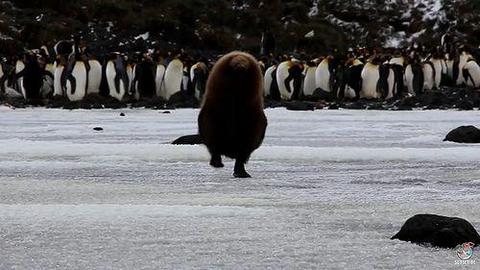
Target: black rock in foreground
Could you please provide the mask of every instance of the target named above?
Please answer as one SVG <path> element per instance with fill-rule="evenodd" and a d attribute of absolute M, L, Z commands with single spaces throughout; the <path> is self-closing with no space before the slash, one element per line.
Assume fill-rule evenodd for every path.
<path fill-rule="evenodd" d="M 460 244 L 471 242 L 476 245 L 480 244 L 480 236 L 472 225 L 464 219 L 456 217 L 450 217 L 428 214 L 419 214 L 408 219 L 397 234 L 390 239 L 398 239 L 404 241 L 408 241 L 419 244 L 430 244 L 433 246 L 443 248 L 453 248 Z"/>
<path fill-rule="evenodd" d="M 444 141 L 448 141 L 460 143 L 480 143 L 480 129 L 477 128 L 473 126 L 461 126 L 449 132 L 445 138 Z"/>
<path fill-rule="evenodd" d="M 189 135 L 183 136 L 178 138 L 171 143 L 174 145 L 192 145 L 203 144 L 203 142 L 200 136 L 201 135 L 195 134 L 197 135 Z"/>

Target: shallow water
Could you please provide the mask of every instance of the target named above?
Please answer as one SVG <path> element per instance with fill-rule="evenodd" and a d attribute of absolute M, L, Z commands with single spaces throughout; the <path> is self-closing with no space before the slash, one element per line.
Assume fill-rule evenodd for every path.
<path fill-rule="evenodd" d="M 454 251 L 424 247 L 389 239 L 410 216 L 419 213 L 432 213 L 466 218 L 479 230 L 480 147 L 441 142 L 448 131 L 460 125 L 478 123 L 479 112 L 435 111 L 390 112 L 386 111 L 337 111 L 291 112 L 281 108 L 267 110 L 269 125 L 264 145 L 253 156 L 247 168 L 254 178 L 242 180 L 232 178 L 233 162 L 226 160 L 226 168 L 219 170 L 208 167 L 208 153 L 203 146 L 174 146 L 167 144 L 178 136 L 196 133 L 197 110 L 176 110 L 169 114 L 148 110 L 110 110 L 76 111 L 35 109 L 15 110 L 0 106 L 0 269 L 186 269 L 191 268 L 282 269 L 458 269 Z M 477 250 L 476 265 L 462 268 L 473 269 L 480 264 Z M 101 133 L 92 130 L 96 125 L 105 128 Z"/>

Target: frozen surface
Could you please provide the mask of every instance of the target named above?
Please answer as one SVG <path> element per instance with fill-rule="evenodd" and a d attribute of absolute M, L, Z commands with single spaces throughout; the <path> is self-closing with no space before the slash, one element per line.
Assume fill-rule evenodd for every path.
<path fill-rule="evenodd" d="M 126 110 L 74 111 L 37 109 L 15 110 L 0 106 L 0 269 L 186 269 L 193 268 L 280 269 L 459 269 L 453 251 L 425 247 L 389 239 L 410 216 L 420 212 L 464 217 L 480 230 L 480 192 L 480 146 L 445 143 L 441 140 L 449 130 L 464 124 L 478 124 L 479 112 L 434 111 L 395 112 L 379 111 L 341 111 L 290 112 L 283 109 L 267 110 L 269 125 L 264 146 L 255 152 L 247 168 L 254 177 L 245 181 L 231 178 L 233 163 L 227 160 L 225 169 L 216 170 L 208 166 L 208 154 L 203 146 L 174 146 L 167 144 L 178 136 L 195 133 L 198 110 L 176 110 L 169 114 L 148 110 Z M 462 268 L 478 269 L 480 261 L 476 250 L 477 265 Z M 92 131 L 95 126 L 103 126 L 104 132 Z"/>

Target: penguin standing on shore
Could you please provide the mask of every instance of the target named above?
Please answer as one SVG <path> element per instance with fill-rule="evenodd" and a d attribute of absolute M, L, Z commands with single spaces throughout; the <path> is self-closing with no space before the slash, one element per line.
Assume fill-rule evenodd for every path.
<path fill-rule="evenodd" d="M 84 52 L 83 52 L 86 56 L 88 63 L 89 69 L 88 74 L 88 78 L 87 95 L 92 94 L 98 95 L 100 93 L 100 89 L 102 78 L 102 66 L 99 61 L 95 58 L 95 56 L 91 54 L 88 48 L 84 48 Z"/>
<path fill-rule="evenodd" d="M 360 98 L 369 99 L 376 99 L 382 97 L 381 88 L 379 87 L 380 73 L 380 64 L 379 60 L 375 57 L 373 57 L 365 64 L 361 74 L 362 82 L 362 89 L 360 93 Z"/>
<path fill-rule="evenodd" d="M 389 64 L 392 71 L 394 75 L 394 83 L 393 90 L 395 94 L 395 98 L 399 99 L 399 98 L 403 97 L 404 93 L 405 81 L 404 72 L 405 74 L 405 59 L 403 55 L 399 52 L 395 52 L 397 53 L 389 60 Z"/>
<path fill-rule="evenodd" d="M 164 84 L 164 88 L 161 92 L 161 97 L 167 101 L 169 100 L 171 96 L 181 91 L 182 90 L 183 74 L 184 70 L 183 69 L 184 66 L 181 60 L 177 56 L 168 64 L 165 73 Z"/>
<path fill-rule="evenodd" d="M 157 62 L 155 74 L 155 79 L 156 95 L 157 97 L 161 97 L 162 95 L 162 91 L 164 90 L 165 86 L 165 77 L 166 67 L 161 62 Z"/>
<path fill-rule="evenodd" d="M 281 99 L 284 100 L 290 100 L 292 96 L 293 92 L 290 90 L 294 88 L 293 81 L 289 81 L 288 84 L 289 84 L 287 88 L 285 81 L 289 76 L 289 70 L 290 68 L 293 64 L 290 60 L 286 60 L 279 64 L 276 70 L 276 80 Z"/>
<path fill-rule="evenodd" d="M 409 94 L 414 95 L 419 95 L 423 94 L 424 90 L 424 71 L 423 66 L 420 59 L 416 52 L 411 52 L 409 62 L 405 70 L 405 80 Z"/>
<path fill-rule="evenodd" d="M 119 101 L 122 101 L 126 95 L 128 90 L 127 88 L 129 84 L 128 76 L 126 69 L 126 62 L 124 56 L 119 53 L 113 53 L 109 55 L 105 70 L 106 78 L 108 85 L 109 91 L 109 95 Z"/>
<path fill-rule="evenodd" d="M 192 86 L 194 90 L 194 95 L 195 97 L 198 101 L 202 101 L 205 91 L 206 84 L 208 77 L 208 68 L 205 62 L 201 61 L 193 65 L 190 69 L 190 79 L 192 83 Z"/>
<path fill-rule="evenodd" d="M 467 86 L 477 89 L 478 88 L 480 88 L 480 67 L 476 61 L 472 58 L 466 62 L 466 63 L 463 68 L 462 73 L 465 82 Z"/>
<path fill-rule="evenodd" d="M 18 84 L 19 89 L 26 101 L 36 100 L 40 99 L 40 91 L 42 84 L 43 72 L 39 64 L 38 59 L 36 54 L 31 51 L 24 54 L 23 61 L 17 60 L 16 71 L 15 77 Z"/>
<path fill-rule="evenodd" d="M 274 80 L 273 79 L 275 75 L 275 70 L 277 69 L 277 65 L 273 65 L 267 68 L 264 74 L 264 97 L 270 97 L 272 85 Z"/>
<path fill-rule="evenodd" d="M 349 59 L 345 65 L 343 74 L 339 90 L 337 96 L 340 100 L 345 99 L 360 99 L 360 94 L 362 87 L 362 78 L 361 76 L 364 65 L 359 59 Z"/>
<path fill-rule="evenodd" d="M 312 96 L 316 88 L 316 76 L 315 78 L 316 72 L 316 68 L 318 64 L 318 60 L 316 59 L 306 63 L 304 73 L 303 91 L 302 95 L 306 97 L 311 96 Z"/>
<path fill-rule="evenodd" d="M 336 59 L 332 56 L 326 56 L 320 63 L 316 68 L 315 79 L 316 89 L 319 89 L 322 93 L 326 100 L 335 98 L 335 68 L 336 64 L 335 61 Z"/>
<path fill-rule="evenodd" d="M 80 51 L 78 38 L 76 38 L 74 46 L 74 52 L 70 56 L 67 64 L 63 71 L 62 78 L 62 86 L 65 91 L 66 95 L 70 101 L 79 101 L 83 99 L 86 95 L 88 86 L 88 75 L 90 68 L 88 61 L 85 57 Z"/>
<path fill-rule="evenodd" d="M 154 62 L 149 53 L 144 53 L 141 57 L 140 62 L 135 65 L 134 74 L 132 85 L 134 88 L 134 94 L 136 99 L 147 98 L 151 98 L 155 95 L 156 91 L 155 78 L 155 69 L 156 67 Z"/>

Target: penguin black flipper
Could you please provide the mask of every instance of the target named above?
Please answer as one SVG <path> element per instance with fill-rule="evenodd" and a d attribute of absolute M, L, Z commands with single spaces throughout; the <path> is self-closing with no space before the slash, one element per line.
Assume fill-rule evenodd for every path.
<path fill-rule="evenodd" d="M 280 94 L 278 86 L 276 77 L 277 69 L 275 69 L 272 73 L 272 81 L 270 89 L 270 98 L 274 100 L 280 100 Z"/>
<path fill-rule="evenodd" d="M 404 86 L 404 78 L 403 80 L 404 73 L 403 68 L 401 65 L 395 64 L 391 66 L 394 73 L 394 79 L 395 85 L 394 90 L 395 88 L 396 92 L 395 94 L 396 98 L 400 98 L 403 96 Z"/>
<path fill-rule="evenodd" d="M 76 61 L 75 57 L 70 57 L 67 64 L 63 70 L 61 77 L 62 88 L 66 94 L 66 85 L 67 81 L 69 81 L 71 86 L 72 92 L 71 94 L 74 94 L 76 90 L 76 80 L 74 76 L 72 75 L 74 67 L 75 67 Z"/>
<path fill-rule="evenodd" d="M 460 74 L 459 65 L 459 60 L 457 59 L 455 59 L 453 65 L 452 75 L 453 77 L 453 86 L 455 86 L 458 78 Z"/>
<path fill-rule="evenodd" d="M 390 70 L 389 65 L 383 64 L 379 66 L 379 79 L 377 83 L 377 92 L 381 92 L 381 96 L 384 100 L 388 95 L 389 88 L 388 81 L 389 72 Z"/>
<path fill-rule="evenodd" d="M 414 91 L 417 96 L 423 94 L 424 78 L 423 70 L 421 64 L 417 63 L 413 63 L 412 66 L 413 80 L 412 82 Z"/>
<path fill-rule="evenodd" d="M 88 90 L 89 80 L 89 72 L 91 68 L 88 59 L 84 59 L 83 61 L 86 71 L 86 81 L 85 88 L 85 92 L 86 94 Z"/>
<path fill-rule="evenodd" d="M 471 81 L 474 88 L 476 88 L 477 87 L 473 78 L 468 69 L 463 69 L 462 72 L 462 74 L 464 78 L 465 82 Z"/>
<path fill-rule="evenodd" d="M 114 67 L 116 72 L 115 81 L 115 86 L 117 93 L 120 93 L 120 81 L 123 81 L 124 85 L 124 86 L 127 90 L 129 83 L 129 81 L 128 76 L 126 72 L 126 68 L 124 63 L 120 57 L 117 57 L 114 61 Z"/>

